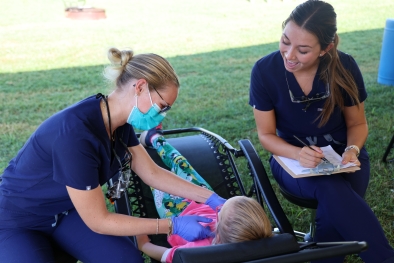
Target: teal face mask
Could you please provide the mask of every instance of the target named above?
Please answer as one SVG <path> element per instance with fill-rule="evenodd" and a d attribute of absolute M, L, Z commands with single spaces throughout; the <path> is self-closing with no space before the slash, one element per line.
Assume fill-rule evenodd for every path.
<path fill-rule="evenodd" d="M 138 129 L 143 130 L 148 130 L 155 127 L 161 123 L 164 118 L 166 114 L 167 113 L 160 113 L 160 108 L 157 104 L 153 104 L 150 94 L 149 90 L 148 93 L 151 103 L 152 106 L 150 108 L 146 113 L 142 113 L 138 108 L 138 96 L 136 96 L 136 106 L 134 106 L 127 120 L 127 123 Z"/>

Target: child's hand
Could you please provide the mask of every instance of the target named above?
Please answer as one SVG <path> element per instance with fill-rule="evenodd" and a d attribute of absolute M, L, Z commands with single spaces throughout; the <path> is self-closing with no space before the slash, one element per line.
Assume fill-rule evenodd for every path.
<path fill-rule="evenodd" d="M 137 235 L 136 237 L 138 245 L 138 249 L 142 251 L 143 247 L 146 243 L 150 243 L 150 239 L 149 239 L 148 235 Z"/>

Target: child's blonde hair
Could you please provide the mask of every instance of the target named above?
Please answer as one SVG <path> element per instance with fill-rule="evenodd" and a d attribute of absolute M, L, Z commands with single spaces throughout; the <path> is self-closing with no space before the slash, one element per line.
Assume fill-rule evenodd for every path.
<path fill-rule="evenodd" d="M 272 236 L 272 230 L 270 222 L 265 212 L 260 204 L 252 198 L 241 196 L 236 196 L 227 200 L 220 212 L 217 219 L 216 230 L 216 236 L 212 243 L 214 244 L 225 243 L 233 243 L 251 240 L 257 240 L 263 238 Z"/>

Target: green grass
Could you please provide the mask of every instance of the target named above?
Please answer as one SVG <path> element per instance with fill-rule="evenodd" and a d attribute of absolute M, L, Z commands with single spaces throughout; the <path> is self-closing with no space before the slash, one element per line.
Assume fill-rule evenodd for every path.
<path fill-rule="evenodd" d="M 266 166 L 269 154 L 263 150 L 258 141 L 251 107 L 247 104 L 250 72 L 255 60 L 277 49 L 282 22 L 300 1 L 258 0 L 251 2 L 244 0 L 189 1 L 175 0 L 162 1 L 158 0 L 137 1 L 133 0 L 88 0 L 87 4 L 106 9 L 107 19 L 95 21 L 75 21 L 64 18 L 64 6 L 62 0 L 16 0 L 3 1 L 0 11 L 0 120 L 0 171 L 2 171 L 28 137 L 42 121 L 57 111 L 89 95 L 99 92 L 108 93 L 109 89 L 104 83 L 101 73 L 107 61 L 105 52 L 109 46 L 133 48 L 137 53 L 152 52 L 165 56 L 173 65 L 180 77 L 181 83 L 180 96 L 164 123 L 165 128 L 200 126 L 221 135 L 236 147 L 239 139 L 247 138 L 252 141 Z M 338 13 L 338 30 L 341 40 L 340 49 L 354 56 L 362 71 L 369 96 L 366 102 L 366 113 L 370 131 L 366 146 L 371 156 L 371 179 L 366 199 L 380 221 L 389 240 L 394 246 L 394 199 L 393 164 L 385 164 L 380 161 L 394 131 L 394 88 L 377 84 L 377 77 L 383 33 L 386 19 L 393 16 L 394 4 L 392 0 L 375 1 L 372 5 L 368 0 L 334 0 L 330 1 Z M 280 198 L 286 212 L 296 229 L 307 230 L 309 215 L 307 210 L 295 206 Z M 353 256 L 347 262 L 359 262 Z"/>

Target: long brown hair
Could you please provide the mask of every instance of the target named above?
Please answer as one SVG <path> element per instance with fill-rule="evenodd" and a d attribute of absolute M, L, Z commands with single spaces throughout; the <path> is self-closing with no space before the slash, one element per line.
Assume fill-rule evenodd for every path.
<path fill-rule="evenodd" d="M 320 77 L 325 83 L 329 83 L 331 95 L 327 99 L 319 117 L 320 119 L 319 127 L 324 126 L 327 122 L 334 110 L 335 106 L 337 106 L 344 111 L 344 100 L 341 92 L 340 87 L 344 89 L 349 95 L 354 105 L 359 106 L 358 88 L 353 77 L 349 71 L 344 68 L 339 58 L 337 47 L 339 42 L 339 38 L 337 34 L 336 18 L 336 14 L 333 7 L 329 4 L 320 0 L 308 0 L 295 8 L 287 19 L 283 22 L 283 29 L 290 20 L 310 33 L 315 35 L 318 39 L 322 50 L 325 50 L 333 42 L 333 47 L 324 56 L 320 57 Z"/>

